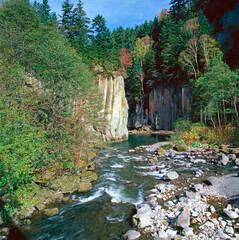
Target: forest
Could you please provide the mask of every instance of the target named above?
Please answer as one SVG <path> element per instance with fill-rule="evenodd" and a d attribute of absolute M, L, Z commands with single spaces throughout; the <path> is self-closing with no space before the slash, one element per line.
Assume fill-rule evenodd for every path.
<path fill-rule="evenodd" d="M 219 26 L 212 23 L 221 13 L 214 9 L 224 1 L 206 0 L 171 0 L 169 9 L 158 10 L 155 5 L 155 18 L 133 28 L 118 27 L 112 31 L 108 30 L 105 17 L 99 14 L 91 21 L 84 10 L 84 3 L 79 0 L 75 6 L 68 0 L 62 2 L 62 15 L 58 16 L 51 10 L 47 0 L 31 3 L 27 0 L 1 0 L 0 5 L 0 113 L 1 117 L 0 126 L 1 131 L 0 156 L 0 194 L 6 216 L 10 216 L 26 203 L 25 197 L 34 185 L 34 173 L 52 167 L 60 175 L 68 173 L 74 174 L 82 170 L 88 154 L 96 151 L 104 145 L 100 134 L 104 131 L 104 117 L 99 113 L 101 108 L 96 76 L 124 76 L 126 96 L 131 110 L 143 100 L 154 86 L 162 83 L 167 85 L 186 86 L 192 90 L 194 102 L 192 119 L 179 122 L 175 130 L 180 129 L 178 138 L 183 138 L 188 145 L 197 142 L 218 143 L 239 142 L 239 63 L 236 49 L 227 54 L 217 40 L 216 36 Z M 181 124 L 186 126 L 187 134 L 182 133 Z"/>

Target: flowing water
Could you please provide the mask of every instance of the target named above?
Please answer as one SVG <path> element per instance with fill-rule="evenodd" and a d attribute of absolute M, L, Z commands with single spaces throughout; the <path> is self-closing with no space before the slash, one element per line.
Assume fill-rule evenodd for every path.
<path fill-rule="evenodd" d="M 131 135 L 128 141 L 113 144 L 106 149 L 101 151 L 99 158 L 103 158 L 97 167 L 96 171 L 99 177 L 95 183 L 92 190 L 86 193 L 82 193 L 70 195 L 73 201 L 69 203 L 60 203 L 56 204 L 60 212 L 59 215 L 49 218 L 45 218 L 39 214 L 32 219 L 32 225 L 25 230 L 27 239 L 31 239 L 44 240 L 49 239 L 53 240 L 58 239 L 75 240 L 105 240 L 120 239 L 123 234 L 133 227 L 131 220 L 136 205 L 144 201 L 145 191 L 153 187 L 160 179 L 165 172 L 172 168 L 176 168 L 178 172 L 191 173 L 197 170 L 209 171 L 208 165 L 204 166 L 202 165 L 198 166 L 186 165 L 186 162 L 180 157 L 174 159 L 174 165 L 168 165 L 163 157 L 157 167 L 163 166 L 163 171 L 150 170 L 154 165 L 147 163 L 147 159 L 152 158 L 153 153 L 143 153 L 129 152 L 129 150 L 139 145 L 145 145 L 164 140 L 158 136 L 136 135 Z"/>

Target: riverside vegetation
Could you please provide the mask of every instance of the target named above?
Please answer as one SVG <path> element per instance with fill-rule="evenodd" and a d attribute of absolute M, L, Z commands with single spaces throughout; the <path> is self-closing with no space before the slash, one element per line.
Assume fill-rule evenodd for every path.
<path fill-rule="evenodd" d="M 201 144 L 218 145 L 232 143 L 238 144 L 238 111 L 239 79 L 238 62 L 230 61 L 229 57 L 235 59 L 233 55 L 227 57 L 230 67 L 225 61 L 223 50 L 215 38 L 215 32 L 208 19 L 212 22 L 217 10 L 212 11 L 215 1 L 191 0 L 193 1 L 172 0 L 170 10 L 162 10 L 155 19 L 133 28 L 124 29 L 120 27 L 110 32 L 103 16 L 97 15 L 91 22 L 83 9 L 83 3 L 79 0 L 76 6 L 65 0 L 62 5 L 62 16 L 58 17 L 51 10 L 46 0 L 41 3 L 36 2 L 32 4 L 27 0 L 1 0 L 0 5 L 0 113 L 1 117 L 0 170 L 0 189 L 2 216 L 4 221 L 15 215 L 17 210 L 22 209 L 18 214 L 19 219 L 32 214 L 33 209 L 43 210 L 46 202 L 59 199 L 68 200 L 61 194 L 76 191 L 83 191 L 91 188 L 91 182 L 98 178 L 91 170 L 95 169 L 92 160 L 96 157 L 98 149 L 102 147 L 102 134 L 104 130 L 104 114 L 99 114 L 102 108 L 96 80 L 99 75 L 107 76 L 121 75 L 125 77 L 125 89 L 131 111 L 137 103 L 142 102 L 152 87 L 162 83 L 170 85 L 181 85 L 189 87 L 193 91 L 195 105 L 192 120 L 199 123 L 193 124 L 186 120 L 179 120 L 175 125 L 176 134 L 171 138 L 188 145 L 197 146 Z M 56 213 L 45 213 L 51 215 Z M 218 1 L 223 5 L 223 1 Z"/>

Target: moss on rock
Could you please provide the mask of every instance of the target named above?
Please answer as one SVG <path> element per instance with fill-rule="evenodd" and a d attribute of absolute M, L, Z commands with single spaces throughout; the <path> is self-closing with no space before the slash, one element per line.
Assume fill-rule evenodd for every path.
<path fill-rule="evenodd" d="M 79 184 L 78 191 L 78 192 L 82 192 L 89 191 L 92 189 L 92 185 L 91 182 L 82 182 Z"/>

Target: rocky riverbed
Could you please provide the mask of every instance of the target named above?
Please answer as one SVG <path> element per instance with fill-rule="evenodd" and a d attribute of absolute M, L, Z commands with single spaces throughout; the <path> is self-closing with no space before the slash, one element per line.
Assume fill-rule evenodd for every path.
<path fill-rule="evenodd" d="M 239 177 L 238 173 L 230 174 L 225 170 L 229 164 L 231 169 L 237 169 L 239 164 L 239 149 L 224 146 L 220 149 L 204 146 L 200 148 L 189 148 L 183 145 L 176 146 L 169 142 L 161 142 L 148 146 L 141 146 L 129 151 L 139 152 L 146 151 L 155 153 L 155 157 L 148 160 L 149 164 L 153 164 L 155 170 L 162 173 L 160 183 L 155 185 L 154 188 L 147 192 L 147 196 L 144 202 L 136 206 L 136 213 L 132 218 L 134 224 L 137 228 L 130 230 L 122 236 L 125 239 L 152 239 L 156 240 L 175 239 L 239 239 Z M 173 161 L 180 161 L 184 164 L 186 168 L 193 170 L 195 166 L 201 163 L 220 170 L 221 171 L 208 171 L 206 172 L 198 170 L 194 171 L 194 175 L 177 173 L 177 171 L 166 171 L 164 170 L 172 165 Z"/>

